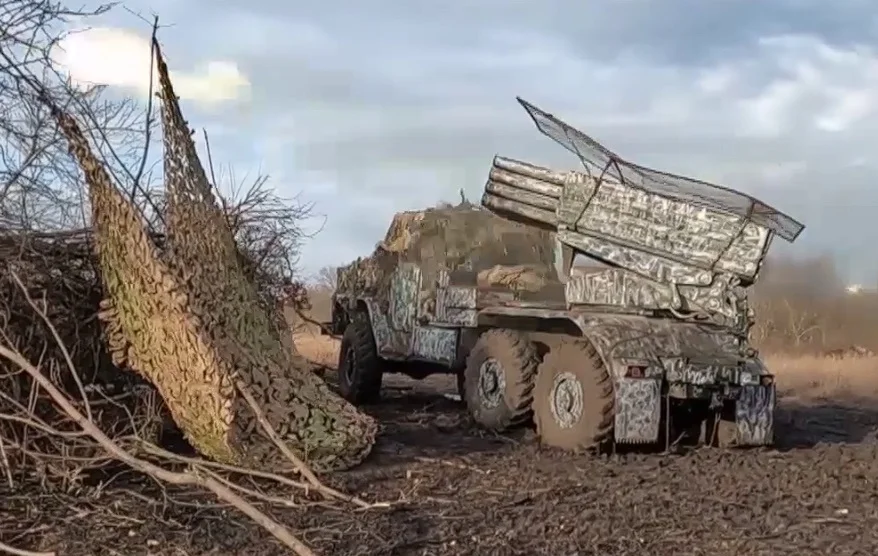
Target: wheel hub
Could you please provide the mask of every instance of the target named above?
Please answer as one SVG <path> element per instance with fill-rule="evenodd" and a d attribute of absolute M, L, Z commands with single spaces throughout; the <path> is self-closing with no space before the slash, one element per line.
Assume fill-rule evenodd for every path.
<path fill-rule="evenodd" d="M 501 402 L 505 388 L 505 374 L 499 362 L 493 358 L 489 358 L 484 361 L 479 369 L 479 380 L 478 389 L 480 398 L 485 406 L 489 408 L 497 407 Z"/>
<path fill-rule="evenodd" d="M 578 379 L 571 373 L 564 372 L 555 377 L 550 394 L 550 407 L 553 418 L 563 428 L 571 428 L 581 419 L 583 411 L 583 389 Z"/>

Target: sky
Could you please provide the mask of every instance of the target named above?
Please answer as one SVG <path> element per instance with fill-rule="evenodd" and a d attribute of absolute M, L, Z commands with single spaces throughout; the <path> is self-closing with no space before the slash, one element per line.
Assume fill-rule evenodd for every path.
<path fill-rule="evenodd" d="M 446 0 L 295 2 L 284 0 L 133 0 L 97 19 L 76 24 L 91 27 L 64 42 L 56 60 L 75 80 L 104 83 L 127 95 L 146 97 L 149 25 L 137 16 L 160 15 L 160 37 L 190 126 L 209 130 L 213 159 L 231 168 L 240 179 L 265 172 L 279 193 L 313 203 L 315 216 L 307 225 L 316 234 L 305 244 L 300 264 L 307 274 L 369 254 L 386 230 L 393 213 L 458 200 L 461 187 L 471 199 L 479 199 L 493 155 L 499 154 L 561 169 L 576 169 L 579 160 L 539 133 L 514 98 L 519 95 L 589 133 L 622 156 L 639 163 L 724 184 L 756 196 L 807 225 L 796 244 L 774 248 L 785 255 L 832 254 L 849 282 L 878 283 L 878 162 L 872 155 L 878 142 L 878 9 L 871 0 L 590 0 Z"/>

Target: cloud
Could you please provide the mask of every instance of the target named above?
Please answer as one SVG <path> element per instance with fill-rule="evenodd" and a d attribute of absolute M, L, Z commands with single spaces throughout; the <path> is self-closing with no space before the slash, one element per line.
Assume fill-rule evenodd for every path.
<path fill-rule="evenodd" d="M 53 50 L 52 57 L 54 64 L 76 84 L 81 86 L 106 85 L 117 87 L 133 94 L 148 95 L 150 81 L 151 51 L 149 37 L 122 28 L 102 27 L 93 27 L 72 32 L 63 38 Z M 177 93 L 181 98 L 208 105 L 213 105 L 242 98 L 249 93 L 250 84 L 235 63 L 227 61 L 208 61 L 193 71 L 171 71 Z"/>
<path fill-rule="evenodd" d="M 753 4 L 736 0 L 594 1 L 449 0 L 440 4 L 426 0 L 317 3 L 265 2 L 246 4 L 224 0 L 152 3 L 136 0 L 132 9 L 154 8 L 170 26 L 160 35 L 170 58 L 196 66 L 197 59 L 232 59 L 251 82 L 248 108 L 218 113 L 187 111 L 194 125 L 229 130 L 211 142 L 215 158 L 251 172 L 258 166 L 271 175 L 274 186 L 290 195 L 300 192 L 328 217 L 323 231 L 305 246 L 302 263 L 310 271 L 369 253 L 394 212 L 456 199 L 461 188 L 477 199 L 495 152 L 564 168 L 576 167 L 576 158 L 541 136 L 513 98 L 518 94 L 588 132 L 620 154 L 641 163 L 720 182 L 758 196 L 808 225 L 799 243 L 782 251 L 806 254 L 829 250 L 854 282 L 871 283 L 878 274 L 878 259 L 864 256 L 878 240 L 878 229 L 867 228 L 878 199 L 872 150 L 878 139 L 878 25 L 872 4 L 863 0 L 768 0 Z"/>

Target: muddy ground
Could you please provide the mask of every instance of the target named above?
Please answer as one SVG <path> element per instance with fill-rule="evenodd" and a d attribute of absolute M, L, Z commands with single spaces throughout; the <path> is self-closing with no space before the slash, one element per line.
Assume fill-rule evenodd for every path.
<path fill-rule="evenodd" d="M 704 449 L 683 455 L 632 454 L 610 457 L 573 456 L 539 448 L 528 431 L 508 438 L 483 433 L 473 427 L 459 404 L 442 396 L 452 385 L 443 376 L 421 383 L 393 379 L 385 403 L 370 410 L 384 423 L 381 439 L 368 463 L 359 469 L 329 478 L 328 482 L 373 501 L 393 501 L 390 508 L 353 512 L 319 506 L 271 511 L 274 516 L 291 527 L 320 554 L 338 556 L 497 554 L 502 555 L 808 555 L 878 555 L 878 403 L 869 400 L 801 403 L 785 398 L 780 403 L 779 447 L 771 450 L 725 451 Z M 232 510 L 218 507 L 205 497 L 173 490 L 159 497 L 155 486 L 135 485 L 121 477 L 99 494 L 0 497 L 0 541 L 35 550 L 57 550 L 59 555 L 263 555 L 286 554 L 270 537 Z"/>

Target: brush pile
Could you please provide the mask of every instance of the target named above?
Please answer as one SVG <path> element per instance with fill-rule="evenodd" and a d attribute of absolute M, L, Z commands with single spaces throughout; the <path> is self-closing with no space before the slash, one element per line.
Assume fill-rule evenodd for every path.
<path fill-rule="evenodd" d="M 67 231 L 41 232 L 12 229 L 0 230 L 0 345 L 14 351 L 27 361 L 35 364 L 114 440 L 130 450 L 142 441 L 161 443 L 163 435 L 180 436 L 155 388 L 138 374 L 115 366 L 108 352 L 98 315 L 103 294 L 90 228 Z M 4 361 L 0 365 L 0 480 L 8 486 L 35 482 L 65 490 L 102 472 L 112 460 L 16 365 Z M 257 284 L 263 303 L 308 303 L 299 293 L 305 289 L 293 279 L 293 269 L 286 264 L 298 244 L 297 222 L 306 215 L 307 207 L 291 205 L 271 193 L 261 179 L 241 199 L 224 203 L 223 209 L 241 242 L 244 266 Z M 160 232 L 151 233 L 155 244 L 161 247 L 164 238 Z"/>

